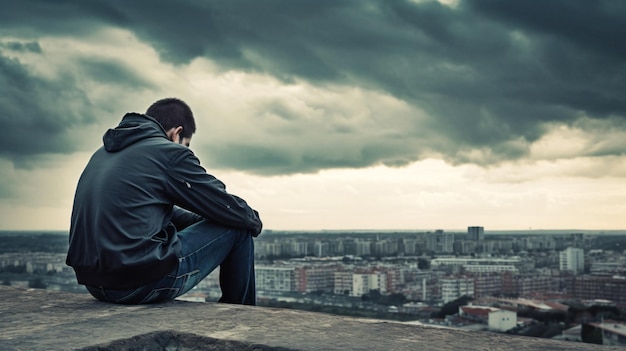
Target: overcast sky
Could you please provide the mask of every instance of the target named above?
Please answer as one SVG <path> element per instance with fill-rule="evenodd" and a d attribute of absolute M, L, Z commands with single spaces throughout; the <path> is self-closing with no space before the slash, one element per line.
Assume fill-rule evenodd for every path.
<path fill-rule="evenodd" d="M 75 184 L 91 153 L 101 145 L 103 132 L 116 126 L 126 112 L 144 112 L 153 101 L 165 97 L 180 97 L 193 108 L 198 128 L 191 145 L 204 167 L 260 212 L 266 229 L 461 229 L 478 224 L 486 229 L 626 229 L 626 0 L 554 0 L 530 1 L 472 0 L 239 0 L 217 1 L 110 0 L 20 1 L 0 0 L 0 229 L 68 229 Z"/>

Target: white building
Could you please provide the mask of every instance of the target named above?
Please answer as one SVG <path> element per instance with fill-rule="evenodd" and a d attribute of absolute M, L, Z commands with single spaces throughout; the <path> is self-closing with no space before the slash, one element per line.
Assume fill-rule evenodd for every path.
<path fill-rule="evenodd" d="M 387 286 L 386 282 L 387 276 L 386 274 L 377 272 L 378 273 L 357 274 L 353 274 L 352 278 L 353 284 L 352 292 L 352 296 L 361 296 L 368 293 L 372 290 L 378 290 L 382 294 L 387 292 Z"/>
<path fill-rule="evenodd" d="M 382 294 L 387 292 L 387 274 L 378 272 L 369 273 L 337 272 L 334 272 L 334 290 L 335 294 L 346 294 L 350 296 L 361 296 L 368 293 L 372 290 L 377 290 Z"/>
<path fill-rule="evenodd" d="M 296 290 L 295 272 L 293 268 L 285 267 L 261 266 L 256 266 L 255 269 L 256 286 L 259 291 L 275 291 L 288 292 Z"/>
<path fill-rule="evenodd" d="M 459 316 L 488 325 L 490 330 L 504 332 L 517 326 L 517 313 L 512 311 L 504 310 L 498 308 L 486 306 L 467 305 L 459 307 Z"/>
<path fill-rule="evenodd" d="M 517 323 L 517 313 L 512 311 L 497 309 L 499 310 L 491 311 L 488 315 L 488 323 L 489 329 L 495 331 L 504 332 L 516 327 Z"/>
<path fill-rule="evenodd" d="M 293 241 L 289 243 L 289 254 L 297 256 L 306 256 L 308 252 L 308 242 L 303 242 Z"/>
<path fill-rule="evenodd" d="M 565 250 L 560 252 L 560 270 L 565 271 L 570 271 L 576 274 L 582 273 L 584 270 L 584 249 L 570 247 Z"/>
<path fill-rule="evenodd" d="M 319 257 L 325 257 L 330 256 L 330 248 L 329 244 L 330 243 L 318 241 L 314 243 L 314 256 Z"/>
<path fill-rule="evenodd" d="M 431 259 L 431 267 L 434 268 L 441 266 L 461 266 L 467 272 L 479 273 L 500 272 L 509 271 L 514 272 L 518 271 L 523 262 L 520 258 L 511 258 L 507 259 L 495 258 L 480 258 L 458 257 L 443 257 L 439 258 Z"/>
<path fill-rule="evenodd" d="M 355 242 L 356 246 L 356 255 L 359 256 L 366 256 L 371 254 L 371 245 L 370 241 L 364 240 L 359 240 Z"/>
<path fill-rule="evenodd" d="M 473 278 L 461 277 L 454 278 L 446 278 L 440 280 L 441 292 L 443 302 L 446 303 L 457 299 L 463 296 L 474 296 L 474 282 Z"/>

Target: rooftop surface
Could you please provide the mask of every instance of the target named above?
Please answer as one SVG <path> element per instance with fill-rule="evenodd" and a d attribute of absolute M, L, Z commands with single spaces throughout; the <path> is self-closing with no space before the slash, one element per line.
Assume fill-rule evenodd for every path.
<path fill-rule="evenodd" d="M 379 320 L 368 320 L 302 311 L 261 307 L 179 301 L 153 305 L 127 306 L 102 303 L 87 295 L 66 293 L 39 289 L 28 289 L 0 286 L 0 350 L 12 351 L 21 350 L 235 350 L 303 350 L 311 351 L 328 350 L 436 350 L 440 351 L 457 350 L 521 351 L 549 350 L 624 351 L 624 347 L 614 347 L 483 332 L 475 332 L 419 326 Z"/>

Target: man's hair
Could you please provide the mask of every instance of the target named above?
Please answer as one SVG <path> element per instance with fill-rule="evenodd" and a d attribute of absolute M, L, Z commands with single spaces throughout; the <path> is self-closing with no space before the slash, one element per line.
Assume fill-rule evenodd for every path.
<path fill-rule="evenodd" d="M 179 126 L 183 127 L 181 134 L 181 138 L 190 138 L 196 130 L 195 120 L 192 112 L 189 106 L 182 100 L 175 98 L 166 98 L 154 102 L 147 110 L 145 114 L 157 120 L 163 127 L 167 131 L 172 128 L 175 128 Z"/>

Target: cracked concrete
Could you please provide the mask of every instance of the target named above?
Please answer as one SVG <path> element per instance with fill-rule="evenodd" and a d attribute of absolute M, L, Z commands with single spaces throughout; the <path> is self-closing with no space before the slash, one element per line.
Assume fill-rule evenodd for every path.
<path fill-rule="evenodd" d="M 21 350 L 35 351 L 40 350 L 172 350 L 188 351 L 203 350 L 308 351 L 331 350 L 427 350 L 450 351 L 454 350 L 527 351 L 543 350 L 592 351 L 623 351 L 624 348 L 543 339 L 484 332 L 475 332 L 418 326 L 386 321 L 368 320 L 302 311 L 261 307 L 179 301 L 153 305 L 135 306 L 114 305 L 100 302 L 87 295 L 0 286 L 0 350 L 14 351 Z"/>

